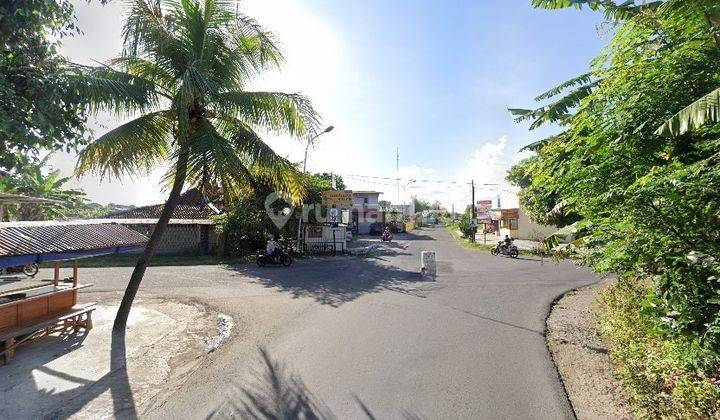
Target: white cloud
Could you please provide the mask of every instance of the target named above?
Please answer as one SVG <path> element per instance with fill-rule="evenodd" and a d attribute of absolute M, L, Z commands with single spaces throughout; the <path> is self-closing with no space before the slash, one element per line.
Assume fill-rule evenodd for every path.
<path fill-rule="evenodd" d="M 409 165 L 400 167 L 398 171 L 398 176 L 401 178 L 406 178 L 411 179 L 426 175 L 431 175 L 436 173 L 436 170 L 433 168 L 421 167 L 417 165 Z"/>
<path fill-rule="evenodd" d="M 461 212 L 471 203 L 471 180 L 475 182 L 475 200 L 492 199 L 494 205 L 497 205 L 497 197 L 500 196 L 502 207 L 513 207 L 518 205 L 517 200 L 516 189 L 508 184 L 505 180 L 507 170 L 518 160 L 517 153 L 508 150 L 508 136 L 502 136 L 494 142 L 483 143 L 479 148 L 469 151 L 465 160 L 460 160 L 456 166 L 454 177 L 455 184 L 433 184 L 417 188 L 417 194 L 431 200 L 438 200 L 446 204 L 449 209 L 454 205 L 456 211 Z"/>

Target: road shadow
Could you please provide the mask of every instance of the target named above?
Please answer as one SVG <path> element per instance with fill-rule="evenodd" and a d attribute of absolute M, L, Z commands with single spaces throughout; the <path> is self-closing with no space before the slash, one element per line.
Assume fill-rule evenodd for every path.
<path fill-rule="evenodd" d="M 282 292 L 291 294 L 294 298 L 309 297 L 320 303 L 336 307 L 354 300 L 363 295 L 388 290 L 423 297 L 421 286 L 425 282 L 419 272 L 409 271 L 383 263 L 383 259 L 369 258 L 342 257 L 336 258 L 306 260 L 298 261 L 290 267 L 274 266 L 260 267 L 249 265 L 228 266 L 228 269 L 236 272 L 238 276 L 249 278 L 253 282 L 268 288 L 274 288 Z"/>
<path fill-rule="evenodd" d="M 400 237 L 396 238 L 399 239 L 413 241 L 434 241 L 437 239 L 433 237 L 425 234 L 417 233 L 413 231 L 414 232 L 409 232 Z"/>
<path fill-rule="evenodd" d="M 20 347 L 15 358 L 11 359 L 10 364 L 22 363 L 18 370 L 23 379 L 14 383 L 13 388 L 18 387 L 24 391 L 22 401 L 15 401 L 25 408 L 31 407 L 36 411 L 32 418 L 68 418 L 79 412 L 89 403 L 102 394 L 109 390 L 113 404 L 114 418 L 133 420 L 138 418 L 127 372 L 125 336 L 125 331 L 113 334 L 111 344 L 110 371 L 95 381 L 72 375 L 51 368 L 45 365 L 61 356 L 82 347 L 88 332 L 70 334 L 63 336 L 51 336 L 41 339 L 37 342 L 28 344 L 43 347 L 35 349 Z M 58 392 L 55 388 L 40 388 L 33 375 L 36 371 L 48 376 L 80 385 L 74 388 Z M 13 405 L 4 403 L 0 408 L 0 418 L 18 418 L 17 413 L 5 412 L 5 409 L 11 410 Z M 9 369 L 10 365 L 0 367 L 0 377 L 5 369 Z M 31 355 L 26 352 L 33 351 Z"/>
<path fill-rule="evenodd" d="M 293 420 L 297 419 L 312 420 L 329 420 L 338 418 L 323 401 L 311 392 L 299 376 L 290 372 L 284 364 L 273 358 L 265 348 L 259 347 L 259 366 L 252 374 L 252 378 L 242 385 L 236 382 L 229 385 L 224 401 L 207 416 L 206 420 L 227 419 L 232 418 L 258 420 Z M 351 395 L 362 412 L 370 419 L 376 419 L 370 408 L 356 395 Z M 425 417 L 405 411 L 401 413 L 401 418 L 409 420 L 423 419 Z"/>

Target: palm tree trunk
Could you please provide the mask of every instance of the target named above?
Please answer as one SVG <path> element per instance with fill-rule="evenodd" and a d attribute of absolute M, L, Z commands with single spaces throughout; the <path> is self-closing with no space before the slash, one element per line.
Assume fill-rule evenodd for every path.
<path fill-rule="evenodd" d="M 165 232 L 173 212 L 178 203 L 186 177 L 188 154 L 187 150 L 181 150 L 178 160 L 176 164 L 175 176 L 172 189 L 168 198 L 164 206 L 160 217 L 143 253 L 140 257 L 134 269 L 117 313 L 113 327 L 113 331 L 124 331 L 127 323 L 131 307 L 144 275 L 149 262 L 153 256 L 156 250 L 161 238 Z"/>

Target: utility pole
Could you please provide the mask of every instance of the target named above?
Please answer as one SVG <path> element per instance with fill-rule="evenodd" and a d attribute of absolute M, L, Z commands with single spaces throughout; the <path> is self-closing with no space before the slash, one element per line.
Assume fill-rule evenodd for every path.
<path fill-rule="evenodd" d="M 399 205 L 400 199 L 400 187 L 399 166 L 399 147 L 397 147 L 396 150 L 396 171 L 397 191 L 397 202 Z"/>
<path fill-rule="evenodd" d="M 472 230 L 471 237 L 471 242 L 475 242 L 475 238 L 476 232 L 477 226 L 476 228 L 477 219 L 475 203 L 475 189 L 474 180 L 471 180 L 471 195 L 472 199 L 471 204 L 471 232 Z"/>

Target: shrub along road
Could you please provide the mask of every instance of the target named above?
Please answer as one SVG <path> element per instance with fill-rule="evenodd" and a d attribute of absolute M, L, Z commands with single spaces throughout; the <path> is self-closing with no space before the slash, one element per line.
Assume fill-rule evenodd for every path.
<path fill-rule="evenodd" d="M 234 318 L 233 337 L 205 359 L 201 369 L 188 374 L 187 381 L 163 403 L 156 403 L 150 413 L 138 406 L 138 413 L 163 418 L 199 418 L 234 415 L 244 418 L 271 413 L 282 418 L 311 413 L 317 417 L 360 418 L 372 416 L 379 418 L 570 418 L 573 414 L 544 342 L 545 319 L 554 298 L 571 289 L 597 281 L 594 275 L 568 263 L 543 265 L 528 256 L 513 260 L 461 247 L 445 229 L 437 228 L 402 235 L 378 258 L 314 258 L 298 261 L 291 268 L 246 266 L 151 267 L 139 295 L 198 300 Z M 96 284 L 91 293 L 107 297 L 122 290 L 132 268 L 87 268 L 82 275 Z M 418 275 L 421 250 L 436 251 L 439 275 L 435 282 L 423 281 Z"/>

